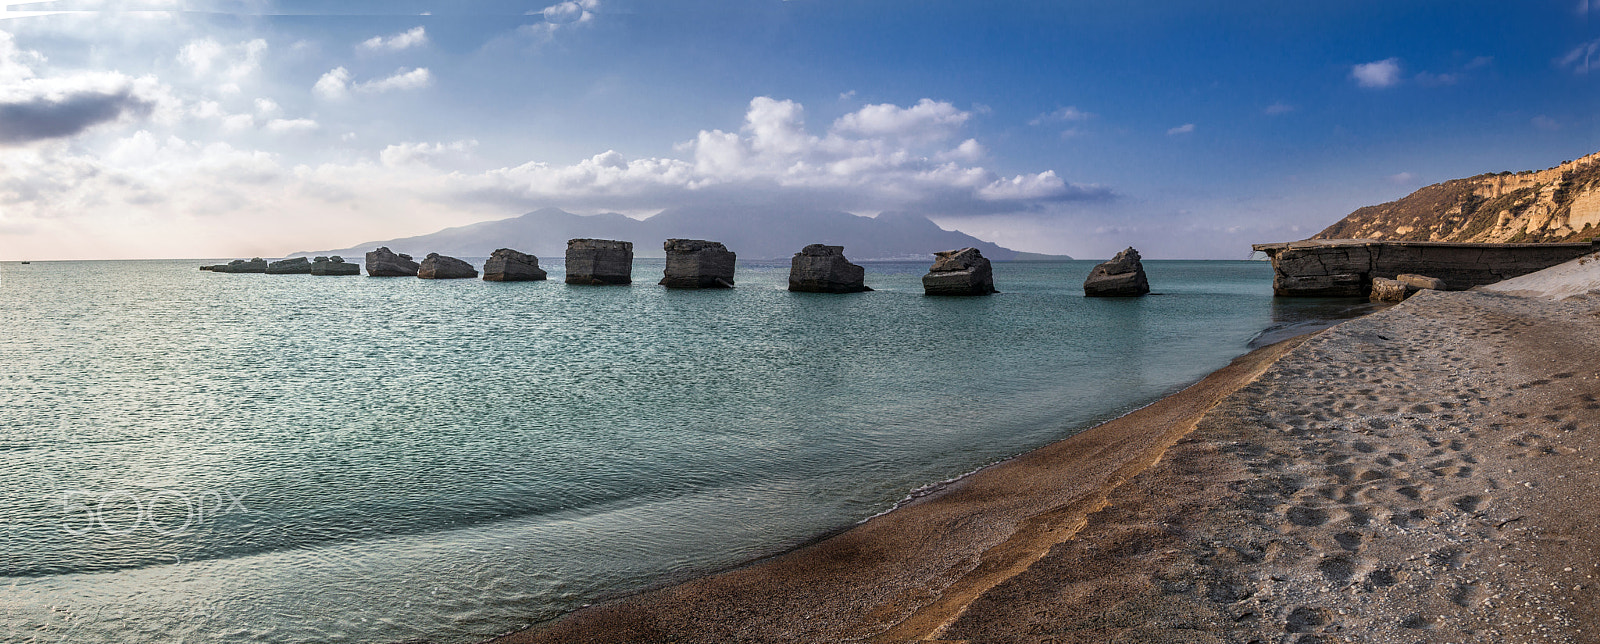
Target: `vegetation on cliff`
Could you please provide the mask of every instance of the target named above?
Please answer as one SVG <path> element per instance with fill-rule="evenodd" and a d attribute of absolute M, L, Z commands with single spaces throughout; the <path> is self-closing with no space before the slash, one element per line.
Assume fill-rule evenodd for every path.
<path fill-rule="evenodd" d="M 1600 234 L 1600 152 L 1541 171 L 1491 173 L 1427 186 L 1397 201 L 1361 208 L 1316 235 L 1312 239 L 1373 239 L 1407 241 L 1430 241 L 1535 243 L 1585 241 Z"/>

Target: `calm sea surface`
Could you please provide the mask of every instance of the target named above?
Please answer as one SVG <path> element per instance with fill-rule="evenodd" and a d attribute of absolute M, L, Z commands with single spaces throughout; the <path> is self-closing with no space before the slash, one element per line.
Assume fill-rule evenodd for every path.
<path fill-rule="evenodd" d="M 1236 357 L 1263 329 L 1341 313 L 1340 304 L 1273 301 L 1266 262 L 1145 262 L 1156 296 L 1124 300 L 1086 299 L 1080 284 L 1094 262 L 995 264 L 999 296 L 927 299 L 919 286 L 927 262 L 866 265 L 871 294 L 789 294 L 786 264 L 740 264 L 733 291 L 669 291 L 657 286 L 662 260 L 639 260 L 633 287 L 568 287 L 558 261 L 546 283 L 201 273 L 197 261 L 0 262 L 0 606 L 0 640 L 52 642 L 469 642 L 542 620 L 607 596 L 772 554 L 885 511 L 914 490 L 1062 438 L 1185 386 Z"/>

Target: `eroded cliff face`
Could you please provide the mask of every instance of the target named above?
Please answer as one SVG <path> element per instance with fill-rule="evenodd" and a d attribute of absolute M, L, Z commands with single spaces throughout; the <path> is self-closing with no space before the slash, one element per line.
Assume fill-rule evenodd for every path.
<path fill-rule="evenodd" d="M 1585 241 L 1600 235 L 1600 152 L 1544 170 L 1481 175 L 1428 186 L 1397 201 L 1361 208 L 1318 234 L 1311 239 L 1367 239 L 1409 241 L 1483 242 L 1488 243 Z"/>

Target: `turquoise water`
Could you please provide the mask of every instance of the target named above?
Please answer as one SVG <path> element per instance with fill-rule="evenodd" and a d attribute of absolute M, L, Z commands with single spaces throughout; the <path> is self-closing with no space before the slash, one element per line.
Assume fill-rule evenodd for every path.
<path fill-rule="evenodd" d="M 733 291 L 669 291 L 654 285 L 662 261 L 640 260 L 633 287 L 567 287 L 558 261 L 547 283 L 200 273 L 197 261 L 0 262 L 0 483 L 0 640 L 89 642 L 382 642 L 416 638 L 465 643 L 551 617 L 600 598 L 769 555 L 885 511 L 913 490 L 1064 437 L 1185 386 L 1241 354 L 1262 329 L 1324 314 L 1314 303 L 1274 303 L 1265 262 L 1146 262 L 1155 296 L 1128 300 L 1084 299 L 1080 284 L 1093 262 L 996 264 L 997 297 L 927 299 L 919 290 L 926 263 L 867 264 L 870 294 L 789 294 L 786 264 L 740 265 Z"/>

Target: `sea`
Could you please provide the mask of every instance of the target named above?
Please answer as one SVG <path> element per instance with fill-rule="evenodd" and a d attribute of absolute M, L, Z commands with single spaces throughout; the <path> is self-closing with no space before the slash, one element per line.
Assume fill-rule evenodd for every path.
<path fill-rule="evenodd" d="M 925 298 L 919 282 L 928 262 L 865 263 L 869 293 L 834 295 L 787 292 L 788 262 L 740 262 L 732 290 L 677 291 L 657 287 L 663 260 L 640 260 L 631 287 L 567 286 L 560 261 L 544 261 L 551 280 L 524 283 L 200 272 L 201 260 L 0 262 L 0 556 L 0 642 L 474 642 L 559 616 L 584 605 L 777 554 L 853 526 L 964 474 L 1074 434 L 1181 389 L 1259 344 L 1364 311 L 1348 301 L 1274 299 L 1269 264 L 1259 261 L 1145 261 L 1153 294 L 1129 299 L 1084 298 L 1081 285 L 1094 261 L 995 263 L 996 296 Z"/>

